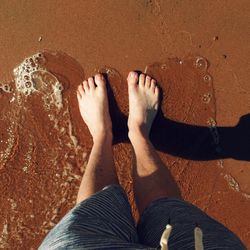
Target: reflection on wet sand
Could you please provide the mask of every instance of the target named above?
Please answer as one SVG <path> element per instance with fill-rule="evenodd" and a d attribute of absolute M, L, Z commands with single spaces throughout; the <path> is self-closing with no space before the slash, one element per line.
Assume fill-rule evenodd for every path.
<path fill-rule="evenodd" d="M 19 245 L 24 249 L 36 248 L 44 236 L 74 204 L 78 186 L 86 164 L 87 155 L 91 146 L 91 137 L 79 114 L 75 94 L 76 86 L 85 79 L 82 67 L 72 58 L 63 53 L 40 52 L 25 59 L 14 71 L 14 81 L 10 83 L 0 83 L 1 114 L 0 123 L 0 187 L 1 191 L 0 248 L 8 248 Z M 151 136 L 153 142 L 158 150 L 162 152 L 161 157 L 172 173 L 179 184 L 184 197 L 188 199 L 191 183 L 199 181 L 205 184 L 204 173 L 209 176 L 209 172 L 215 170 L 224 175 L 229 184 L 235 179 L 216 165 L 222 166 L 219 155 L 223 149 L 219 135 L 221 128 L 217 128 L 215 120 L 216 110 L 212 78 L 208 72 L 208 61 L 202 57 L 198 56 L 181 59 L 170 59 L 163 63 L 155 63 L 146 67 L 145 72 L 157 80 L 162 89 L 162 109 L 155 122 Z M 127 121 L 128 109 L 127 86 L 121 75 L 114 69 L 105 67 L 97 71 L 104 73 L 109 83 L 108 87 L 109 101 L 114 133 L 114 146 L 116 166 L 120 181 L 128 193 L 133 203 L 131 168 L 131 149 L 127 139 Z M 211 196 L 206 195 L 202 203 L 205 210 Z M 236 181 L 232 186 L 236 191 L 241 192 L 240 188 Z M 217 165 L 212 161 L 206 160 L 218 160 Z M 191 167 L 193 169 L 192 174 L 188 174 Z M 136 213 L 135 204 L 132 211 Z"/>

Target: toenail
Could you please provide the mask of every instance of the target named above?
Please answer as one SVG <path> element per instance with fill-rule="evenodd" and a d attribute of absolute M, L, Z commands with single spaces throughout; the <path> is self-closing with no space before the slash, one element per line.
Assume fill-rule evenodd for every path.
<path fill-rule="evenodd" d="M 130 76 L 134 78 L 136 77 L 136 73 L 134 72 L 130 72 Z"/>

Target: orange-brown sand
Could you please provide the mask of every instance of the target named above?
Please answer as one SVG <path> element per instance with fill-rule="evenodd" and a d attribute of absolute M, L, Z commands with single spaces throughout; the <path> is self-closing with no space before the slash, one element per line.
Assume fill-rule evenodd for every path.
<path fill-rule="evenodd" d="M 76 194 L 92 143 L 87 127 L 83 124 L 78 110 L 75 93 L 77 85 L 86 77 L 98 71 L 105 73 L 109 83 L 110 106 L 115 136 L 114 145 L 115 162 L 120 181 L 129 195 L 134 215 L 138 216 L 132 191 L 131 164 L 132 149 L 127 139 L 126 118 L 128 114 L 128 105 L 126 77 L 129 70 L 138 70 L 147 73 L 156 78 L 162 90 L 162 104 L 151 134 L 151 138 L 163 161 L 168 166 L 180 188 L 184 199 L 188 200 L 225 225 L 239 236 L 246 246 L 250 247 L 250 186 L 249 117 L 248 113 L 250 105 L 249 66 L 250 36 L 248 26 L 250 5 L 248 1 L 226 1 L 212 2 L 198 1 L 188 2 L 155 0 L 125 1 L 104 0 L 78 1 L 3 1 L 0 6 L 0 192 L 0 249 L 36 249 L 46 234 L 75 203 Z M 34 70 L 26 66 L 14 75 L 13 70 L 27 58 L 39 51 L 43 57 L 34 57 Z"/>

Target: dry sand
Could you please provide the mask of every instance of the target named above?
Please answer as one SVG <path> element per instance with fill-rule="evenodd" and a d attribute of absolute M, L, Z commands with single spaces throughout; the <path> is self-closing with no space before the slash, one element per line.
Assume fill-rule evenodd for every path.
<path fill-rule="evenodd" d="M 111 99 L 110 104 L 115 133 L 115 160 L 119 179 L 129 195 L 135 217 L 137 213 L 132 193 L 131 164 L 131 147 L 126 138 L 126 118 L 128 111 L 126 79 L 127 72 L 131 70 L 145 71 L 157 79 L 163 91 L 162 112 L 160 112 L 152 131 L 152 139 L 162 158 L 175 177 L 184 198 L 196 205 L 233 231 L 250 247 L 250 171 L 249 130 L 250 120 L 248 113 L 250 105 L 249 64 L 250 46 L 249 17 L 250 5 L 249 1 L 163 1 L 158 0 L 130 1 L 99 0 L 83 1 L 4 1 L 0 5 L 0 162 L 0 249 L 36 249 L 46 234 L 74 204 L 77 190 L 91 147 L 91 138 L 79 115 L 75 94 L 76 87 L 84 78 L 98 71 L 106 73 L 110 84 L 109 94 Z M 13 69 L 22 63 L 24 59 L 38 52 L 43 52 L 34 59 L 34 69 L 28 68 L 31 79 L 23 79 L 24 75 L 20 67 L 14 83 Z"/>

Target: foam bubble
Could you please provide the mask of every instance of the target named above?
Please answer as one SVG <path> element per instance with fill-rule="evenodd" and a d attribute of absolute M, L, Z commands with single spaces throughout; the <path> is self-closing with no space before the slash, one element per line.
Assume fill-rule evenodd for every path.
<path fill-rule="evenodd" d="M 166 70 L 167 68 L 167 64 L 162 64 L 161 67 L 161 69 Z"/>
<path fill-rule="evenodd" d="M 8 133 L 8 138 L 5 143 L 7 144 L 5 150 L 0 152 L 0 169 L 2 169 L 5 165 L 11 155 L 12 152 L 15 146 L 15 136 L 14 132 L 16 128 L 16 126 L 15 122 L 11 122 L 9 127 L 6 130 L 7 135 Z"/>
<path fill-rule="evenodd" d="M 7 222 L 5 221 L 4 225 L 3 223 L 3 228 L 1 233 L 0 236 L 0 248 L 3 249 L 7 249 L 8 244 L 7 242 L 9 235 L 9 228 Z"/>
<path fill-rule="evenodd" d="M 195 61 L 195 67 L 201 70 L 206 70 L 208 66 L 207 60 L 205 58 L 201 57 L 197 57 Z"/>
<path fill-rule="evenodd" d="M 9 84 L 1 83 L 0 84 L 0 90 L 2 90 L 4 92 L 11 93 L 12 91 L 12 89 L 10 85 Z"/>
<path fill-rule="evenodd" d="M 52 91 L 53 87 L 53 85 L 55 85 L 59 83 L 58 79 L 51 73 L 46 70 L 38 70 L 40 71 L 35 71 L 31 74 L 31 78 L 33 85 L 35 89 L 41 92 L 47 93 Z"/>
<path fill-rule="evenodd" d="M 60 109 L 63 107 L 63 100 L 62 96 L 63 86 L 59 81 L 55 75 L 54 75 L 46 69 L 46 59 L 42 53 L 38 53 L 34 55 L 27 58 L 16 68 L 14 70 L 15 81 L 17 90 L 27 96 L 35 92 L 39 92 L 43 94 L 44 105 L 46 110 L 50 110 L 51 105 L 53 105 Z"/>
<path fill-rule="evenodd" d="M 25 59 L 24 60 L 19 66 L 15 68 L 13 72 L 15 77 L 15 79 L 16 89 L 26 95 L 30 95 L 31 94 L 37 90 L 34 85 L 33 81 L 30 80 L 33 73 L 38 70 L 45 70 L 45 64 L 46 60 L 42 53 L 38 53 L 34 55 Z"/>
<path fill-rule="evenodd" d="M 210 102 L 211 98 L 211 94 L 209 93 L 205 94 L 204 94 L 202 98 L 202 101 L 207 104 Z"/>
<path fill-rule="evenodd" d="M 210 117 L 207 122 L 210 127 L 216 127 L 217 125 L 216 121 L 211 117 Z"/>
<path fill-rule="evenodd" d="M 213 138 L 214 143 L 215 145 L 219 145 L 220 141 L 219 134 L 217 127 L 216 121 L 211 117 L 208 119 L 208 123 L 211 134 Z"/>
<path fill-rule="evenodd" d="M 210 83 L 212 79 L 210 75 L 208 74 L 206 74 L 203 78 L 204 81 L 208 83 L 209 81 Z"/>
<path fill-rule="evenodd" d="M 53 96 L 54 102 L 57 107 L 58 109 L 59 107 L 59 109 L 63 107 L 63 100 L 62 96 L 63 86 L 61 83 L 57 82 L 56 83 L 56 84 L 52 86 L 53 88 Z"/>

